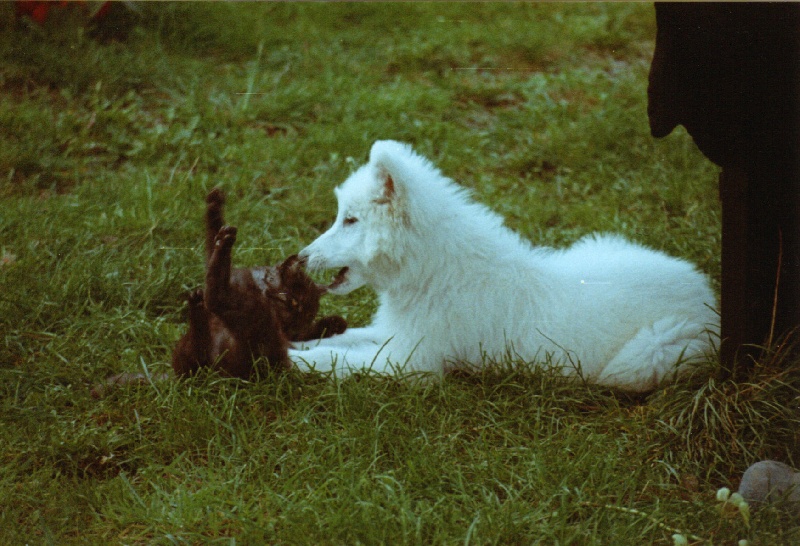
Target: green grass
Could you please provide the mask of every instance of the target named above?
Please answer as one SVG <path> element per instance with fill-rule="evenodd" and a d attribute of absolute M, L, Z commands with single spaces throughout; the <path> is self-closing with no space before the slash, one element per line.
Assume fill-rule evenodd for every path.
<path fill-rule="evenodd" d="M 274 263 L 308 243 L 328 226 L 336 212 L 332 189 L 363 161 L 374 139 L 407 140 L 535 243 L 563 246 L 592 231 L 614 231 L 694 262 L 718 283 L 720 245 L 716 171 L 682 130 L 659 142 L 648 136 L 646 82 L 655 31 L 651 4 L 182 4 L 143 5 L 140 23 L 125 43 L 97 44 L 84 35 L 76 15 L 53 18 L 44 29 L 13 21 L 11 5 L 0 5 L 0 379 L 0 543 L 7 544 L 278 544 L 669 544 L 678 530 L 699 543 L 793 544 L 800 540 L 800 527 L 773 509 L 756 513 L 750 523 L 720 516 L 714 496 L 717 487 L 734 487 L 747 465 L 766 456 L 800 464 L 796 432 L 800 424 L 800 364 L 790 361 L 783 373 L 767 359 L 752 383 L 737 385 L 710 380 L 714 363 L 691 381 L 634 401 L 510 361 L 495 370 L 433 382 L 363 375 L 335 385 L 320 375 L 268 377 L 254 384 L 203 375 L 191 380 L 117 389 L 99 401 L 89 397 L 93 383 L 120 371 L 168 371 L 171 348 L 185 328 L 184 292 L 202 283 L 202 197 L 217 184 L 229 193 L 228 220 L 240 228 L 235 260 L 242 265 Z M 376 303 L 364 289 L 346 298 L 326 298 L 323 311 L 344 313 L 352 325 L 367 323 Z"/>

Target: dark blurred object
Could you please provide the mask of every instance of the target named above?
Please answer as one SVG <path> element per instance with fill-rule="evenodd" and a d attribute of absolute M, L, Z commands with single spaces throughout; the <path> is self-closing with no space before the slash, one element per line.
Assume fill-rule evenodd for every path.
<path fill-rule="evenodd" d="M 101 42 L 120 41 L 125 41 L 131 31 L 139 22 L 141 18 L 141 13 L 135 2 L 124 2 L 114 1 L 112 2 L 104 2 L 101 8 L 95 13 L 90 22 L 90 36 Z"/>
<path fill-rule="evenodd" d="M 744 375 L 765 344 L 774 343 L 800 326 L 800 101 L 800 3 L 656 3 L 657 36 L 648 89 L 648 112 L 652 136 L 665 137 L 679 124 L 685 127 L 703 153 L 723 169 L 719 180 L 722 205 L 722 335 L 721 354 L 723 377 Z"/>
<path fill-rule="evenodd" d="M 81 11 L 91 36 L 103 42 L 126 39 L 130 31 L 136 24 L 140 16 L 139 10 L 134 2 L 125 1 L 93 2 L 81 1 L 77 2 L 16 0 L 15 5 L 17 18 L 28 17 L 40 25 L 44 25 L 51 15 L 67 9 Z"/>

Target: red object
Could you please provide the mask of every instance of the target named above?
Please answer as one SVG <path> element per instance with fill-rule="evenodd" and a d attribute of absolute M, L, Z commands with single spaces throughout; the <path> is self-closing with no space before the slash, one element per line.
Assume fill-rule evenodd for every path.
<path fill-rule="evenodd" d="M 52 1 L 22 0 L 16 0 L 15 4 L 17 17 L 28 16 L 40 25 L 43 25 L 47 19 L 51 7 L 64 8 L 71 4 L 77 4 L 85 8 L 85 1 L 70 2 L 64 0 L 56 2 Z M 92 18 L 96 20 L 102 20 L 106 15 L 110 8 L 111 2 L 104 2 Z"/>
<path fill-rule="evenodd" d="M 18 17 L 24 16 L 28 16 L 40 25 L 46 21 L 49 9 L 54 5 L 61 7 L 65 6 L 67 3 L 66 1 L 56 2 L 37 1 L 25 0 L 18 0 L 15 2 L 16 8 L 16 13 Z"/>
<path fill-rule="evenodd" d="M 104 2 L 97 12 L 94 14 L 93 19 L 98 21 L 104 19 L 110 10 L 111 2 Z"/>

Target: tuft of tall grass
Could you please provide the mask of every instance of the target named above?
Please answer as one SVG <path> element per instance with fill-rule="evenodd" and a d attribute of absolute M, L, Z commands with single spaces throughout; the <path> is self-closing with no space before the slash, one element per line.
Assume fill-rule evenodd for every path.
<path fill-rule="evenodd" d="M 664 445 L 670 447 L 664 451 L 665 459 L 674 464 L 688 462 L 699 467 L 708 476 L 723 480 L 738 476 L 750 465 L 758 460 L 773 459 L 785 461 L 796 466 L 800 465 L 800 437 L 797 432 L 800 426 L 800 360 L 795 349 L 797 340 L 790 337 L 782 343 L 767 348 L 748 378 L 738 381 L 716 379 L 714 373 L 709 379 L 707 370 L 690 383 L 674 385 L 652 396 L 649 401 L 656 419 L 655 428 Z"/>

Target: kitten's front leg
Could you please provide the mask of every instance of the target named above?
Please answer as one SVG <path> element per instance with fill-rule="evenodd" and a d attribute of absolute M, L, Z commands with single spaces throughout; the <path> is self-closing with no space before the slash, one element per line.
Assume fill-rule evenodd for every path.
<path fill-rule="evenodd" d="M 205 281 L 205 293 L 204 298 L 206 309 L 214 314 L 221 315 L 229 305 L 230 278 L 231 274 L 231 250 L 236 240 L 237 228 L 232 226 L 224 226 L 219 231 L 215 239 L 214 248 L 209 261 Z"/>
<path fill-rule="evenodd" d="M 332 337 L 344 333 L 347 328 L 347 322 L 343 317 L 334 315 L 335 316 L 327 316 L 320 319 L 313 323 L 307 332 L 295 341 L 306 341 Z"/>

